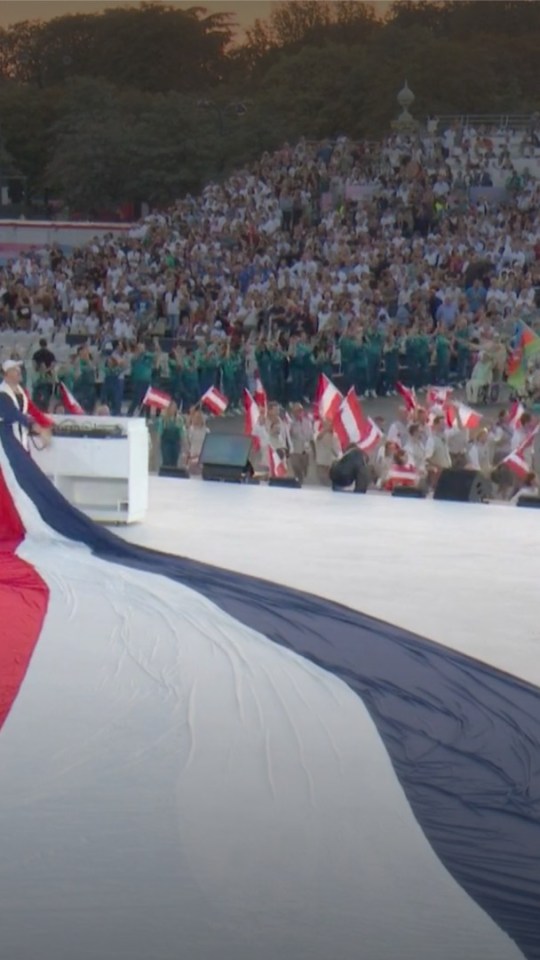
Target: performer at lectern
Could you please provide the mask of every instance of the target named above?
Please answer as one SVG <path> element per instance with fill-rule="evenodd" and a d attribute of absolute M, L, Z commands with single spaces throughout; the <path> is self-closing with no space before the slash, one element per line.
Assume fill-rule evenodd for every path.
<path fill-rule="evenodd" d="M 369 485 L 370 479 L 368 463 L 364 454 L 356 444 L 351 444 L 340 459 L 332 464 L 330 471 L 330 480 L 334 491 L 346 490 L 354 485 L 354 492 L 365 493 Z"/>
<path fill-rule="evenodd" d="M 49 436 L 49 431 L 38 424 L 28 415 L 28 399 L 26 393 L 21 385 L 21 362 L 13 360 L 7 360 L 2 363 L 2 380 L 0 384 L 0 423 L 13 427 L 13 431 L 16 437 L 25 449 L 29 450 L 29 434 L 37 434 L 48 440 Z"/>

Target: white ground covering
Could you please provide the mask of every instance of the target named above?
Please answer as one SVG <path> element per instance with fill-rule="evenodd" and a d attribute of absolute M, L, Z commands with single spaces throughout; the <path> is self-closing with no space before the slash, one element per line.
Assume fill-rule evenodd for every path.
<path fill-rule="evenodd" d="M 118 568 L 47 535 L 25 498 L 14 491 L 25 525 L 39 535 L 28 539 L 18 553 L 34 564 L 51 588 L 50 611 L 25 683 L 0 737 L 0 924 L 3 956 L 12 960 L 245 960 L 453 960 L 514 960 L 522 955 L 445 872 L 416 824 L 376 731 L 361 701 L 343 684 L 234 621 L 196 593 L 158 577 Z M 324 491 L 273 490 L 155 479 L 147 524 L 120 532 L 133 540 L 310 590 L 413 629 L 540 682 L 536 651 L 536 605 L 530 591 L 540 572 L 537 556 L 539 515 L 527 511 L 340 495 Z"/>

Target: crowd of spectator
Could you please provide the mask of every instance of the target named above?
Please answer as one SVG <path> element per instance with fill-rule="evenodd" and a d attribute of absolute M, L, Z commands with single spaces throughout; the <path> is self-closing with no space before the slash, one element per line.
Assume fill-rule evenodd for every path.
<path fill-rule="evenodd" d="M 330 142 L 289 144 L 221 183 L 209 184 L 199 197 L 186 196 L 167 211 L 150 214 L 121 239 L 106 235 L 69 254 L 54 246 L 21 254 L 0 269 L 0 338 L 4 355 L 21 357 L 35 401 L 47 410 L 55 405 L 55 382 L 63 380 L 87 413 L 102 403 L 112 414 L 135 414 L 150 383 L 168 391 L 183 414 L 193 409 L 209 386 L 217 385 L 229 399 L 230 411 L 240 410 L 243 390 L 259 374 L 271 403 L 310 406 L 321 372 L 367 399 L 394 393 L 397 379 L 421 392 L 430 384 L 466 385 L 470 402 L 498 401 L 510 345 L 518 319 L 536 327 L 540 285 L 540 185 L 535 176 L 536 135 L 457 125 L 441 132 L 435 122 L 415 135 L 394 134 L 381 143 Z M 533 364 L 526 385 L 531 400 L 540 397 L 540 371 Z"/>

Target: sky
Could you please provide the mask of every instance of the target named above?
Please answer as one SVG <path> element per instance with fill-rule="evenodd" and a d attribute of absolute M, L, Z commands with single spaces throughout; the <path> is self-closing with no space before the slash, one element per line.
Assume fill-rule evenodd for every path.
<path fill-rule="evenodd" d="M 116 7 L 137 5 L 136 0 L 0 0 L 0 28 L 23 20 L 48 19 L 70 13 L 95 13 L 112 6 Z M 254 23 L 256 18 L 267 19 L 273 5 L 272 0 L 213 0 L 165 0 L 168 4 L 184 8 L 199 6 L 207 8 L 209 12 L 231 12 L 235 14 L 240 29 L 244 30 Z M 387 0 L 376 0 L 377 5 L 383 10 L 389 6 Z"/>
<path fill-rule="evenodd" d="M 48 19 L 70 13 L 95 13 L 112 6 L 119 7 L 138 4 L 124 0 L 62 0 L 0 0 L 0 26 L 4 26 L 24 20 Z M 233 12 L 236 16 L 239 26 L 244 29 L 252 24 L 256 18 L 267 18 L 273 6 L 271 0 L 231 0 L 227 3 L 222 0 L 166 0 L 169 4 L 183 8 L 198 6 L 206 7 L 209 12 Z"/>

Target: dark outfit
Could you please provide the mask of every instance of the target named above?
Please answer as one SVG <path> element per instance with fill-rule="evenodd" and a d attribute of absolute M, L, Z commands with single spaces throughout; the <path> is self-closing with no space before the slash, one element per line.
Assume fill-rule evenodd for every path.
<path fill-rule="evenodd" d="M 330 479 L 333 490 L 342 490 L 355 484 L 354 492 L 365 493 L 369 485 L 370 478 L 369 473 L 368 464 L 365 456 L 359 448 L 355 447 L 347 451 L 340 460 L 334 462 L 330 468 Z"/>

